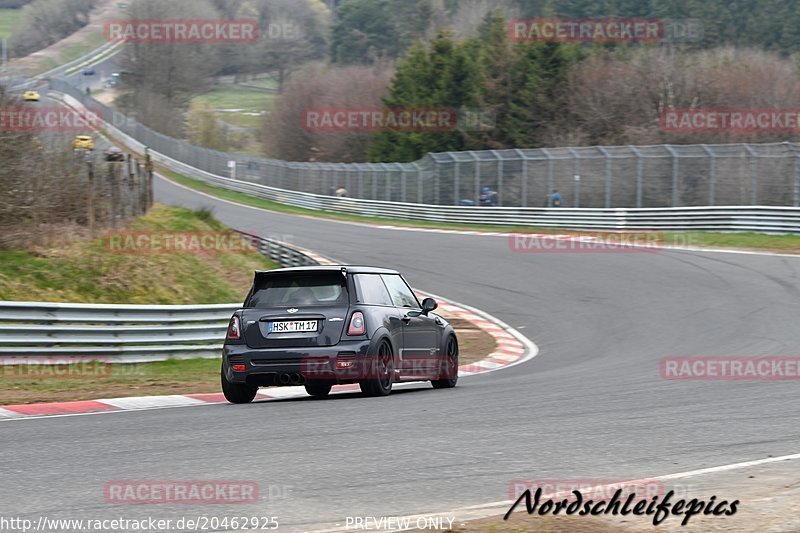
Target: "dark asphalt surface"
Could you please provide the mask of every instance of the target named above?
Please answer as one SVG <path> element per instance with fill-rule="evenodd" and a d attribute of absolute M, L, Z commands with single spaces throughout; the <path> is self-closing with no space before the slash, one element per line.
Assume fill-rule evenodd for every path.
<path fill-rule="evenodd" d="M 211 206 L 219 219 L 233 228 L 282 237 L 327 256 L 353 263 L 384 265 L 402 270 L 414 286 L 482 309 L 518 328 L 541 347 L 539 356 L 525 365 L 463 380 L 455 390 L 435 391 L 425 384 L 376 400 L 346 394 L 326 401 L 290 400 L 241 406 L 223 405 L 0 423 L 0 507 L 6 515 L 63 517 L 225 515 L 278 516 L 283 530 L 303 530 L 325 523 L 344 523 L 345 516 L 372 516 L 435 512 L 507 499 L 509 482 L 515 479 L 633 479 L 798 452 L 800 437 L 800 402 L 796 382 L 666 381 L 659 376 L 659 358 L 670 355 L 798 355 L 800 258 L 677 251 L 603 254 L 512 253 L 506 238 L 389 230 L 265 212 L 215 201 L 158 179 L 157 201 L 191 207 Z M 103 483 L 121 479 L 239 479 L 259 482 L 262 494 L 287 493 L 248 506 L 108 506 L 102 498 Z"/>

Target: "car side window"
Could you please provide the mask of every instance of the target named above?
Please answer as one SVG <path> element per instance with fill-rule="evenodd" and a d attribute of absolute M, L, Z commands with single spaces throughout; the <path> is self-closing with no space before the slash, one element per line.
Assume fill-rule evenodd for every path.
<path fill-rule="evenodd" d="M 382 278 L 388 290 L 392 300 L 396 307 L 419 309 L 420 306 L 416 298 L 411 290 L 402 278 L 398 275 L 381 275 Z"/>
<path fill-rule="evenodd" d="M 356 287 L 358 302 L 370 305 L 393 306 L 392 301 L 386 287 L 381 279 L 380 275 L 374 274 L 358 274 L 353 276 Z"/>

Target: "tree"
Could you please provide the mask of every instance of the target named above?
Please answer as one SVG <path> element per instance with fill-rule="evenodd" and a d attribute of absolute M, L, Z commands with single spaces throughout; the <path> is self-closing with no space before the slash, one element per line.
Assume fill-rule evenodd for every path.
<path fill-rule="evenodd" d="M 87 24 L 89 20 L 89 14 L 96 0 L 35 0 L 23 8 L 20 22 L 13 32 L 9 41 L 10 48 L 13 54 L 19 57 L 24 56 L 44 48 L 75 32 Z"/>
<path fill-rule="evenodd" d="M 400 58 L 415 40 L 424 37 L 430 27 L 433 13 L 431 0 L 343 0 L 337 10 L 338 19 L 332 30 L 331 57 L 334 62 L 346 64 L 372 64 L 383 60 Z"/>
<path fill-rule="evenodd" d="M 274 72 L 278 80 L 281 93 L 290 75 L 310 61 L 323 58 L 327 52 L 327 38 L 330 14 L 326 6 L 319 0 L 240 0 L 234 3 L 222 0 L 219 4 L 223 14 L 232 18 L 257 20 L 261 30 L 259 39 L 257 43 L 238 44 L 223 46 L 220 52 L 224 60 L 220 70 L 221 74 L 247 75 Z"/>
<path fill-rule="evenodd" d="M 0 190 L 4 191 L 0 197 L 0 249 L 17 249 L 30 246 L 48 232 L 38 226 L 45 224 L 59 224 L 85 221 L 87 194 L 86 165 L 83 159 L 76 160 L 70 145 L 70 137 L 56 134 L 41 134 L 12 127 L 10 122 L 0 132 Z M 9 96 L 0 87 L 0 107 L 9 113 L 16 109 L 36 113 L 34 108 L 23 107 L 20 101 Z"/>
<path fill-rule="evenodd" d="M 225 130 L 221 123 L 217 120 L 214 110 L 206 101 L 201 98 L 196 98 L 190 105 L 187 115 L 187 138 L 193 144 L 206 148 L 223 151 L 228 149 Z"/>
<path fill-rule="evenodd" d="M 293 161 L 320 161 L 363 162 L 372 138 L 368 133 L 351 131 L 313 131 L 303 120 L 306 112 L 335 109 L 360 110 L 380 107 L 381 100 L 391 81 L 391 71 L 383 67 L 353 66 L 326 66 L 315 64 L 307 67 L 290 80 L 284 93 L 275 100 L 274 107 L 264 120 L 262 139 L 265 153 L 272 157 Z"/>
<path fill-rule="evenodd" d="M 454 40 L 451 33 L 442 30 L 433 40 L 428 47 L 420 42 L 413 46 L 406 59 L 398 63 L 396 74 L 388 96 L 383 100 L 384 108 L 402 110 L 448 110 L 456 114 L 475 108 L 477 103 L 479 83 L 478 72 L 469 46 Z M 376 133 L 369 155 L 371 161 L 380 162 L 394 161 L 405 162 L 420 159 L 426 152 L 460 150 L 467 148 L 467 140 L 463 131 L 456 127 L 443 131 L 387 131 Z"/>
<path fill-rule="evenodd" d="M 131 81 L 130 90 L 134 92 L 145 92 L 163 97 L 169 105 L 182 107 L 187 104 L 192 94 L 200 93 L 209 86 L 211 75 L 218 69 L 218 43 L 144 42 L 133 42 L 125 44 L 121 65 Z M 219 14 L 209 0 L 173 0 L 166 2 L 159 0 L 137 0 L 129 6 L 130 18 L 137 20 L 166 20 L 185 19 L 190 12 L 192 19 L 219 19 Z"/>

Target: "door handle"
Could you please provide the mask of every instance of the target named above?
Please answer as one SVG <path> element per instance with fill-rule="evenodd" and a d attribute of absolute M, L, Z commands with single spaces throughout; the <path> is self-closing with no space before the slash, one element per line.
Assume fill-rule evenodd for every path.
<path fill-rule="evenodd" d="M 411 319 L 412 318 L 406 315 L 402 317 L 401 320 L 404 324 L 406 324 L 410 323 Z"/>

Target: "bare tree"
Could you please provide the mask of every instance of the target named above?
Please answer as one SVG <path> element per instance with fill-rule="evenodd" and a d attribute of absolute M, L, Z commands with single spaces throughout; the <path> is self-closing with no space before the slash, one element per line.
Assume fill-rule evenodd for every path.
<path fill-rule="evenodd" d="M 591 144 L 649 144 L 653 143 L 766 142 L 787 140 L 787 134 L 779 132 L 746 133 L 726 131 L 707 133 L 666 133 L 661 128 L 661 112 L 670 108 L 700 108 L 711 109 L 734 108 L 773 108 L 796 109 L 800 104 L 800 73 L 796 64 L 769 52 L 728 48 L 687 54 L 676 54 L 656 49 L 642 49 L 626 54 L 596 54 L 572 67 L 565 91 L 569 98 L 571 114 L 553 126 L 547 145 L 560 145 L 578 140 Z"/>
<path fill-rule="evenodd" d="M 187 115 L 187 138 L 193 144 L 207 148 L 224 151 L 229 148 L 226 138 L 226 134 L 224 126 L 217 119 L 214 110 L 205 100 L 199 99 L 195 99 L 190 106 Z"/>
<path fill-rule="evenodd" d="M 222 74 L 248 75 L 275 72 L 281 92 L 291 74 L 301 68 L 307 62 L 323 58 L 327 48 L 327 37 L 330 14 L 326 6 L 319 0 L 241 0 L 231 3 L 225 2 L 220 6 L 226 16 L 259 21 L 260 35 L 258 42 L 224 46 L 221 53 L 225 59 L 221 69 Z"/>
<path fill-rule="evenodd" d="M 211 76 L 218 68 L 219 43 L 145 42 L 126 43 L 121 66 L 127 74 L 133 91 L 145 91 L 162 96 L 171 105 L 185 106 L 188 102 L 190 95 L 203 91 L 210 83 Z M 214 19 L 220 16 L 209 0 L 172 0 L 168 2 L 161 0 L 137 0 L 129 7 L 130 19 L 140 20 Z"/>
<path fill-rule="evenodd" d="M 303 122 L 306 112 L 337 109 L 351 110 L 378 109 L 382 107 L 381 98 L 385 93 L 391 81 L 392 71 L 385 66 L 373 67 L 360 66 L 340 67 L 328 67 L 314 64 L 295 76 L 288 84 L 286 92 L 276 100 L 274 111 L 265 119 L 262 134 L 265 151 L 269 156 L 294 161 L 306 161 L 310 160 L 351 162 L 364 161 L 372 137 L 370 133 L 347 131 L 336 132 L 324 131 L 315 131 Z"/>
<path fill-rule="evenodd" d="M 35 0 L 29 4 L 23 7 L 22 16 L 18 26 L 14 30 L 10 39 L 10 48 L 16 56 L 21 57 L 46 47 L 73 33 L 87 24 L 89 20 L 89 14 L 96 0 Z"/>

